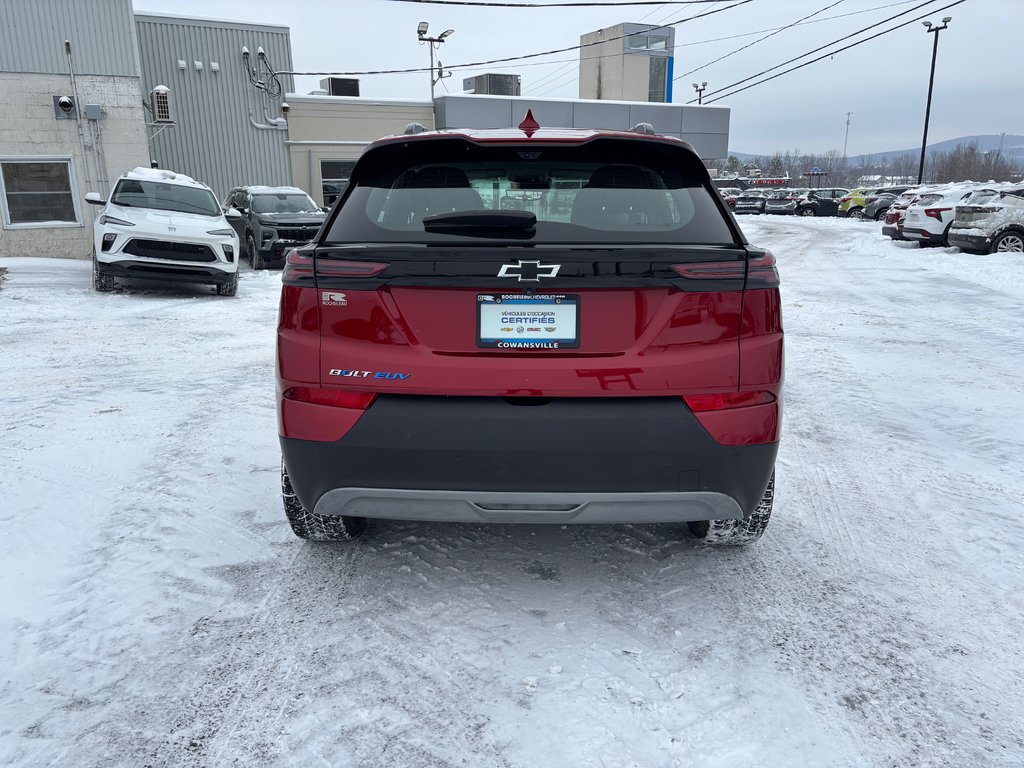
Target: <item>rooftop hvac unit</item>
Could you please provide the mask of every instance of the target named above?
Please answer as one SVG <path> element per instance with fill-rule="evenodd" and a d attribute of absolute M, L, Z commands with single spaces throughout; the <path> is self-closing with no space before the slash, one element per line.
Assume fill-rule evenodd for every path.
<path fill-rule="evenodd" d="M 521 96 L 521 79 L 520 75 L 498 74 L 489 73 L 470 78 L 463 79 L 463 90 L 473 94 L 488 95 Z"/>
<path fill-rule="evenodd" d="M 152 91 L 150 95 L 150 101 L 152 108 L 153 122 L 157 124 L 172 124 L 175 122 L 173 118 L 171 94 L 169 89 L 166 86 L 158 85 Z"/>
<path fill-rule="evenodd" d="M 328 77 L 320 80 L 320 88 L 326 91 L 328 95 L 335 96 L 359 96 L 359 80 L 352 78 Z"/>

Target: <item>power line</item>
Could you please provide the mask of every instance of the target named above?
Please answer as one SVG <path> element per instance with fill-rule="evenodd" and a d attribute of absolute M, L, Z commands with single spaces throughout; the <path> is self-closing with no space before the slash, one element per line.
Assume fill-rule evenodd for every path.
<path fill-rule="evenodd" d="M 844 0 L 834 0 L 836 1 L 788 25 L 779 28 L 764 36 L 713 60 L 695 68 L 678 76 L 673 80 L 679 80 L 686 77 L 734 55 L 742 51 L 776 35 L 787 29 L 807 20 L 844 2 Z"/>
<path fill-rule="evenodd" d="M 913 3 L 918 0 L 901 0 L 897 2 L 874 7 L 797 23 L 780 27 L 759 29 L 744 33 L 677 44 L 673 46 L 673 50 L 746 37 L 765 32 L 771 32 L 797 26 L 809 25 L 890 8 Z M 578 58 L 565 59 L 512 65 L 509 69 L 537 66 L 547 66 L 568 63 L 578 63 Z M 567 68 L 563 66 L 540 79 L 547 80 L 561 73 Z M 593 58 L 610 58 L 619 57 L 619 53 L 599 56 Z M 535 90 L 538 84 L 532 84 L 530 90 Z"/>
<path fill-rule="evenodd" d="M 535 53 L 497 59 L 446 66 L 449 70 L 474 68 L 509 62 L 518 61 L 577 50 L 627 38 L 630 34 L 617 35 L 603 40 Z M 279 75 L 302 76 L 357 76 L 430 72 L 429 68 L 409 68 L 407 69 L 341 72 L 312 72 L 284 71 L 275 73 Z M 755 0 L 738 0 L 740 1 L 723 8 L 715 9 L 661 25 L 662 27 L 677 26 L 686 22 L 702 18 L 748 4 Z"/>
<path fill-rule="evenodd" d="M 850 34 L 832 41 L 760 72 L 756 74 L 717 89 L 708 94 L 709 102 L 719 100 L 709 98 L 715 95 L 749 81 L 825 49 L 836 44 L 852 38 L 860 34 L 875 28 L 880 24 L 886 23 L 900 17 L 917 11 L 924 7 L 941 0 L 925 0 L 927 1 L 911 9 L 902 12 L 868 26 Z"/>
<path fill-rule="evenodd" d="M 956 0 L 956 1 L 940 8 L 931 10 L 917 17 L 901 23 L 894 27 L 883 31 L 834 51 L 827 53 L 812 60 L 808 61 L 759 81 L 735 90 L 712 99 L 708 103 L 712 103 L 749 89 L 797 70 L 821 60 L 842 52 L 909 25 L 921 20 L 930 15 L 949 9 L 966 2 L 966 0 Z M 928 0 L 930 1 L 912 10 L 916 10 L 937 0 Z M 744 82 L 752 78 L 748 78 L 740 82 Z M 725 90 L 734 86 L 726 86 Z M 766 70 L 763 74 L 772 70 Z M 776 66 L 771 69 L 776 69 Z M 753 77 L 758 77 L 758 74 Z M 860 33 L 853 33 L 855 35 Z M 843 39 L 850 39 L 848 37 Z"/>

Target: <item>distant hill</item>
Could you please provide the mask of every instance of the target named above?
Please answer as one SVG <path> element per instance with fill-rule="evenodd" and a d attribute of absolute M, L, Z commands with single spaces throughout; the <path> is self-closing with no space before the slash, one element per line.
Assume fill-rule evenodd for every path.
<path fill-rule="evenodd" d="M 995 135 L 982 135 L 964 136 L 927 145 L 929 151 L 950 151 L 961 143 L 977 142 L 982 151 L 997 150 L 1002 140 L 1004 157 L 1024 165 L 1024 135 L 1016 135 L 1006 134 L 1005 136 Z M 900 156 L 909 155 L 916 158 L 920 152 L 920 147 L 907 149 L 886 151 L 852 156 L 848 158 L 850 165 L 855 166 L 867 163 L 883 163 Z M 729 154 L 734 155 L 742 161 L 747 162 L 756 158 L 771 155 L 758 155 L 731 150 Z"/>

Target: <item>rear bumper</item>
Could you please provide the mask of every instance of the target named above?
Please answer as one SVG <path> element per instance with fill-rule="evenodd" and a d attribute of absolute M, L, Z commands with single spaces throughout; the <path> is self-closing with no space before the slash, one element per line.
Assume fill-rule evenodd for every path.
<path fill-rule="evenodd" d="M 660 522 L 717 519 L 750 515 L 760 500 L 775 464 L 778 443 L 726 447 L 715 442 L 680 399 L 672 398 L 571 398 L 551 400 L 542 405 L 523 405 L 501 398 L 428 396 L 380 396 L 340 441 L 326 443 L 281 437 L 284 461 L 297 496 L 307 508 L 319 513 L 400 519 L 460 521 L 584 523 Z"/>
<path fill-rule="evenodd" d="M 119 260 L 120 261 L 105 263 L 97 260 L 97 268 L 100 273 L 122 279 L 137 279 L 179 282 L 194 282 L 208 284 L 225 284 L 231 281 L 237 268 L 235 264 L 215 266 L 211 264 L 182 262 L 171 264 L 145 261 Z"/>
<path fill-rule="evenodd" d="M 958 247 L 965 251 L 971 251 L 984 253 L 988 253 L 991 247 L 991 239 L 985 236 L 959 234 L 956 230 L 950 230 L 948 237 L 948 241 L 949 245 Z"/>
<path fill-rule="evenodd" d="M 929 230 L 918 228 L 912 228 L 904 226 L 902 232 L 904 239 L 916 241 L 932 245 L 941 245 L 945 239 L 943 233 L 937 234 L 927 231 Z"/>
<path fill-rule="evenodd" d="M 897 224 L 887 224 L 882 226 L 882 235 L 890 237 L 891 239 L 898 240 L 903 239 L 902 235 Z"/>

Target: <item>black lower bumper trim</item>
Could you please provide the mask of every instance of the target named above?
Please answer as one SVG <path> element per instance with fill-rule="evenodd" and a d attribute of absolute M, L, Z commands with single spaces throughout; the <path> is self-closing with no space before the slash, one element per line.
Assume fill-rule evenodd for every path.
<path fill-rule="evenodd" d="M 729 495 L 748 516 L 760 501 L 774 466 L 778 445 L 722 446 L 712 439 L 685 405 L 678 398 L 555 398 L 542 405 L 526 405 L 496 397 L 384 396 L 379 397 L 343 439 L 330 443 L 281 438 L 284 461 L 298 498 L 311 510 L 325 493 L 340 488 L 370 488 L 545 493 L 639 493 L 704 491 Z"/>
<path fill-rule="evenodd" d="M 196 282 L 208 284 L 225 284 L 231 282 L 235 272 L 228 272 L 218 269 L 197 264 L 168 265 L 145 262 L 127 261 L 122 260 L 114 263 L 97 262 L 97 268 L 100 273 L 122 279 L 138 279 L 180 282 Z"/>

